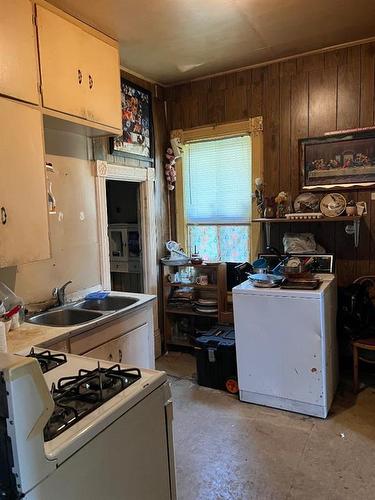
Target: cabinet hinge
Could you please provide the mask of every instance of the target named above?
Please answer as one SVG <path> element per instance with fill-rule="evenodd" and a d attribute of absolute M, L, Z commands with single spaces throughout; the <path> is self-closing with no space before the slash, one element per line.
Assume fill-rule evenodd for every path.
<path fill-rule="evenodd" d="M 37 26 L 37 18 L 35 13 L 33 13 L 32 17 L 32 21 L 33 25 Z"/>
<path fill-rule="evenodd" d="M 42 84 L 40 83 L 37 84 L 38 90 L 38 91 L 41 95 L 42 93 Z"/>

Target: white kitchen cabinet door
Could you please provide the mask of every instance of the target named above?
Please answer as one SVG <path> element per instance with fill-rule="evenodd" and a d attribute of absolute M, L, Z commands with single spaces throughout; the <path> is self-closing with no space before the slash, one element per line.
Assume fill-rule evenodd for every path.
<path fill-rule="evenodd" d="M 38 71 L 37 54 L 33 19 L 32 4 L 30 0 L 1 0 L 0 5 L 0 94 L 6 95 L 21 100 L 35 104 L 39 104 L 38 80 Z"/>
<path fill-rule="evenodd" d="M 149 324 L 145 324 L 109 342 L 89 351 L 84 354 L 85 356 L 117 363 L 124 363 L 139 368 L 149 368 L 149 342 L 148 338 L 149 334 Z"/>
<path fill-rule="evenodd" d="M 84 53 L 82 49 L 84 42 L 84 32 L 80 27 L 46 8 L 37 4 L 37 21 L 42 90 L 42 99 L 44 107 L 82 118 L 86 118 L 86 108 L 85 97 L 87 76 L 84 72 L 83 66 L 84 62 Z"/>
<path fill-rule="evenodd" d="M 1 174 L 0 185 L 0 268 L 50 258 L 50 253 L 44 151 L 42 127 L 42 119 L 40 110 L 12 100 L 0 97 L 0 123 L 3 124 L 0 136 L 0 170 Z"/>
<path fill-rule="evenodd" d="M 116 43 L 107 42 L 101 37 L 100 33 L 86 27 L 70 16 L 60 11 L 53 11 L 48 8 L 37 5 L 37 19 L 43 107 L 60 112 L 113 128 L 121 132 L 121 108 L 119 52 Z"/>
<path fill-rule="evenodd" d="M 119 52 L 117 48 L 85 32 L 85 68 L 84 72 L 87 77 L 85 80 L 86 90 L 86 116 L 88 120 L 114 128 L 121 129 L 122 125 L 121 108 L 120 71 Z"/>

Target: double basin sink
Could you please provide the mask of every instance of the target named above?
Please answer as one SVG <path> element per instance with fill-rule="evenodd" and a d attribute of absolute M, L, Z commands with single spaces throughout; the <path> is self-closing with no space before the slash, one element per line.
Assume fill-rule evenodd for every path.
<path fill-rule="evenodd" d="M 106 314 L 115 312 L 127 308 L 139 300 L 136 298 L 117 296 L 108 296 L 103 299 L 88 299 L 74 303 L 33 316 L 27 319 L 27 322 L 39 325 L 56 327 L 63 326 L 73 326 L 91 321 L 100 317 Z"/>

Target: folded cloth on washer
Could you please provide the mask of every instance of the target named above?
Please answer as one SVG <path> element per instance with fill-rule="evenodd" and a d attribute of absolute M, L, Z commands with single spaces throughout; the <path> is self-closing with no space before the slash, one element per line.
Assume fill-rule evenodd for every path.
<path fill-rule="evenodd" d="M 99 300 L 104 299 L 108 296 L 110 292 L 108 291 L 95 291 L 97 292 L 92 292 L 86 295 L 85 298 L 86 299 Z"/>

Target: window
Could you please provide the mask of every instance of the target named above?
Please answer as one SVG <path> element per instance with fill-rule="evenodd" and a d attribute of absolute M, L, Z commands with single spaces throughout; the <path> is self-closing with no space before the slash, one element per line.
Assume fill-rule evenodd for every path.
<path fill-rule="evenodd" d="M 185 145 L 183 163 L 184 205 L 189 250 L 192 254 L 196 248 L 205 260 L 213 261 L 218 260 L 229 262 L 241 262 L 249 259 L 250 250 L 249 246 L 250 238 L 251 204 L 251 144 L 249 134 L 243 136 L 192 142 Z"/>

